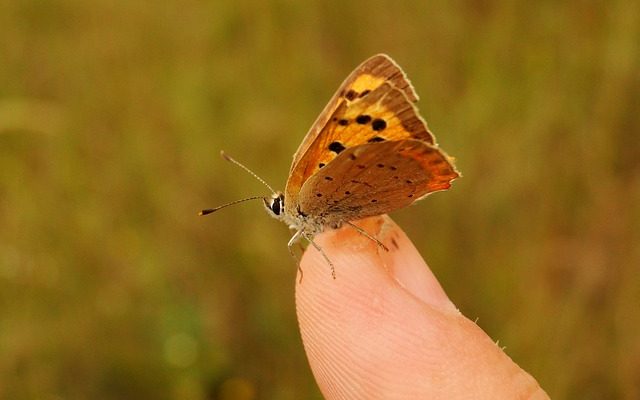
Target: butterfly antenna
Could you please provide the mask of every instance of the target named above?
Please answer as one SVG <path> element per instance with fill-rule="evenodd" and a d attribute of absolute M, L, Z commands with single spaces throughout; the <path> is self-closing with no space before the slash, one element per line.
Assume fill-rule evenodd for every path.
<path fill-rule="evenodd" d="M 198 215 L 201 216 L 207 215 L 217 211 L 223 208 L 243 202 L 251 200 L 261 199 L 265 199 L 264 198 L 263 196 L 253 196 L 255 197 L 251 197 L 243 199 L 233 201 L 219 206 L 211 209 L 205 209 L 199 212 Z"/>
<path fill-rule="evenodd" d="M 225 153 L 224 151 L 221 151 L 221 157 L 227 161 L 228 161 L 236 165 L 244 170 L 255 178 L 268 188 L 272 193 L 276 193 L 276 191 L 267 183 L 255 173 L 245 166 Z"/>

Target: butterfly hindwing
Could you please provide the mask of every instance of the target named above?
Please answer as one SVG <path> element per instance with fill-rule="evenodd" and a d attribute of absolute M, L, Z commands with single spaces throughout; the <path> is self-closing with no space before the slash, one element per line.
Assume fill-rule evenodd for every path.
<path fill-rule="evenodd" d="M 432 192 L 448 189 L 452 180 L 459 176 L 449 157 L 437 147 L 420 140 L 408 139 L 404 140 L 362 144 L 345 150 L 335 160 L 306 181 L 300 191 L 298 207 L 298 212 L 323 218 L 328 224 L 382 214 L 407 206 Z"/>

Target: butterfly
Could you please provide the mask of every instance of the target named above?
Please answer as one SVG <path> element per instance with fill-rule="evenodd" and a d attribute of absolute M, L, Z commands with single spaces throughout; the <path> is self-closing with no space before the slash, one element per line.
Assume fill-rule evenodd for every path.
<path fill-rule="evenodd" d="M 312 126 L 294 155 L 284 192 L 277 192 L 245 166 L 223 154 L 225 158 L 246 170 L 268 187 L 274 193 L 269 197 L 258 196 L 240 200 L 212 209 L 203 210 L 200 214 L 205 215 L 232 204 L 251 199 L 262 199 L 269 214 L 287 224 L 295 233 L 289 242 L 288 247 L 293 256 L 292 246 L 303 237 L 320 251 L 331 267 L 335 279 L 335 271 L 331 260 L 313 240 L 314 236 L 328 228 L 338 228 L 347 224 L 386 249 L 385 245 L 351 222 L 367 217 L 381 215 L 410 205 L 434 192 L 449 189 L 452 181 L 460 176 L 454 165 L 453 159 L 438 147 L 433 136 L 414 104 L 418 100 L 418 96 L 402 69 L 388 55 L 378 54 L 361 63 L 344 81 Z"/>

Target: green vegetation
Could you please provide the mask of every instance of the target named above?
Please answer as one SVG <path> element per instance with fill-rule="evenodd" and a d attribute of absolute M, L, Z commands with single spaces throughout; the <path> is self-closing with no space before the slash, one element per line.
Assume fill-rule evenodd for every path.
<path fill-rule="evenodd" d="M 210 398 L 321 399 L 308 368 L 296 325 L 293 296 L 296 269 L 287 252 L 288 229 L 266 216 L 259 204 L 246 204 L 203 219 L 196 216 L 197 210 L 265 191 L 259 183 L 217 157 L 222 148 L 254 169 L 274 186 L 282 188 L 293 152 L 311 123 L 347 73 L 367 56 L 388 52 L 404 67 L 421 97 L 419 106 L 443 148 L 457 159 L 464 176 L 449 190 L 393 215 L 421 250 L 455 303 L 503 346 L 514 360 L 533 374 L 554 399 L 640 398 L 640 61 L 640 5 L 638 1 L 580 2 L 369 2 L 365 1 L 167 2 L 17 0 L 0 4 L 0 398 L 15 399 L 199 399 Z"/>

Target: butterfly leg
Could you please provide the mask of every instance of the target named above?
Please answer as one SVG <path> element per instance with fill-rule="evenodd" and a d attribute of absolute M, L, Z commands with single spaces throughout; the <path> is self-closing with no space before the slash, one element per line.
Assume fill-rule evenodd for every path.
<path fill-rule="evenodd" d="M 311 243 L 321 254 L 327 262 L 329 265 L 331 269 L 332 279 L 336 279 L 335 267 L 329 258 L 323 250 L 318 244 L 314 242 L 312 236 L 309 235 L 304 232 L 301 232 L 301 233 L 305 239 Z"/>
<path fill-rule="evenodd" d="M 359 233 L 373 241 L 379 246 L 383 249 L 388 252 L 389 250 L 382 242 L 373 236 L 371 235 L 363 229 L 356 225 L 348 221 L 345 221 L 346 224 L 352 227 Z"/>
<path fill-rule="evenodd" d="M 299 281 L 300 283 L 302 282 L 303 272 L 300 265 L 300 259 L 295 253 L 293 247 L 298 242 L 300 238 L 303 234 L 303 230 L 298 230 L 291 238 L 288 243 L 287 246 L 290 253 L 292 257 L 295 261 L 298 269 L 300 273 L 300 277 Z"/>

